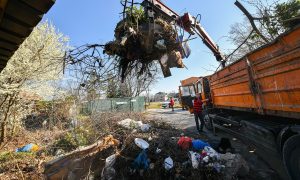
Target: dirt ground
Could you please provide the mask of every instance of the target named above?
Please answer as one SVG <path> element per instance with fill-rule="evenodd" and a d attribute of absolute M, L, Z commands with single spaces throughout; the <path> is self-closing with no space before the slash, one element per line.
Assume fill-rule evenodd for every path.
<path fill-rule="evenodd" d="M 229 134 L 225 132 L 221 131 L 217 131 L 216 135 L 209 131 L 204 128 L 204 132 L 201 136 L 205 135 L 207 142 L 214 142 L 219 141 L 221 137 L 225 137 L 230 139 L 233 147 L 237 153 L 241 154 L 248 163 L 250 168 L 250 176 L 246 179 L 268 179 L 272 180 L 281 179 L 287 179 L 286 175 L 281 162 L 277 154 L 273 154 L 270 152 L 268 152 L 264 149 L 257 147 L 252 144 L 248 142 L 244 142 Z M 175 109 L 174 113 L 169 109 L 149 109 L 146 113 L 148 118 L 153 120 L 165 122 L 171 125 L 176 128 L 181 129 L 185 132 L 185 134 L 195 138 L 200 135 L 198 135 L 196 130 L 194 116 L 187 111 L 184 111 L 180 109 Z"/>
<path fill-rule="evenodd" d="M 249 143 L 240 140 L 224 132 L 218 131 L 216 135 L 205 129 L 202 134 L 197 133 L 195 126 L 194 116 L 187 111 L 177 109 L 173 112 L 169 109 L 149 109 L 145 113 L 133 114 L 116 114 L 104 122 L 103 119 L 96 122 L 100 123 L 100 126 L 95 126 L 96 130 L 104 133 L 104 129 L 108 128 L 107 135 L 112 135 L 121 142 L 120 146 L 117 151 L 113 148 L 105 152 L 100 152 L 93 160 L 91 165 L 94 179 L 99 179 L 107 156 L 117 153 L 120 155 L 116 161 L 116 179 L 123 179 L 127 177 L 132 180 L 131 176 L 136 176 L 136 174 L 127 174 L 131 170 L 127 168 L 132 162 L 140 150 L 133 142 L 136 137 L 148 140 L 151 147 L 148 154 L 153 163 L 154 167 L 151 171 L 143 173 L 143 179 L 153 179 L 153 177 L 160 177 L 160 179 L 174 179 L 173 175 L 182 175 L 186 177 L 199 179 L 200 175 L 207 177 L 215 174 L 210 174 L 205 171 L 193 171 L 187 168 L 182 168 L 180 165 L 188 159 L 187 154 L 177 150 L 177 138 L 183 133 L 187 136 L 197 139 L 203 140 L 213 144 L 219 143 L 220 139 L 224 137 L 230 139 L 235 153 L 241 154 L 247 162 L 250 169 L 250 173 L 244 179 L 254 180 L 259 179 L 287 179 L 282 167 L 278 166 L 278 157 L 264 150 Z M 15 148 L 31 142 L 37 143 L 42 147 L 46 147 L 54 141 L 61 132 L 57 131 L 57 135 L 49 130 L 31 132 L 27 131 L 24 139 L 24 134 L 12 139 L 4 148 L 6 154 L 0 153 L 0 165 L 6 168 L 0 168 L 0 179 L 20 179 L 21 176 L 25 179 L 42 179 L 43 175 L 43 164 L 49 160 L 48 158 L 55 158 L 51 156 L 46 158 L 40 153 L 33 154 L 29 153 L 19 154 L 7 152 L 14 152 Z M 143 123 L 149 123 L 153 128 L 147 133 L 122 128 L 115 123 L 127 117 L 136 120 L 143 120 Z M 176 173 L 167 174 L 160 171 L 164 159 L 168 154 L 175 158 Z M 159 157 L 154 153 L 156 147 L 163 149 Z M 7 165 L 1 163 L 7 161 Z M 6 160 L 13 158 L 11 161 Z M 112 116 L 110 113 L 108 116 Z M 219 179 L 216 175 L 216 179 Z M 213 179 L 211 176 L 209 179 Z"/>

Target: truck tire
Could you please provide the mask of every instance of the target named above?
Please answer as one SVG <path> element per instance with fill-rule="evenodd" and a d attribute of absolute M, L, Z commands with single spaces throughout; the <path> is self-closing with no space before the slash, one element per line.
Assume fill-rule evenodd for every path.
<path fill-rule="evenodd" d="M 283 152 L 282 150 L 283 155 L 284 165 L 292 180 L 299 180 L 300 178 L 300 135 L 296 135 L 291 137 L 284 143 Z"/>

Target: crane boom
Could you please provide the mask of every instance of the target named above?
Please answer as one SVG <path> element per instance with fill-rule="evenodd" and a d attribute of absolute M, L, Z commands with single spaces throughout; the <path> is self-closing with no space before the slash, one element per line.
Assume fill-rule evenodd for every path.
<path fill-rule="evenodd" d="M 216 58 L 217 61 L 221 63 L 222 67 L 225 67 L 225 58 L 221 52 L 220 52 L 219 48 L 209 35 L 201 25 L 199 21 L 197 21 L 195 17 L 192 16 L 188 13 L 186 13 L 182 16 L 180 16 L 170 8 L 160 1 L 158 0 L 144 0 L 142 4 L 145 7 L 146 13 L 149 17 L 154 16 L 160 16 L 164 19 L 169 22 L 175 21 L 176 22 L 178 26 L 182 27 L 185 31 L 191 34 L 196 34 L 201 38 L 203 42 L 213 53 Z"/>

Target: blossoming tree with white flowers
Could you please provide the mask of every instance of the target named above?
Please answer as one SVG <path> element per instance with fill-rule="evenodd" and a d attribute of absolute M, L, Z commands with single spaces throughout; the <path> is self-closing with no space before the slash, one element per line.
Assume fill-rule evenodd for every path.
<path fill-rule="evenodd" d="M 64 56 L 65 52 L 68 48 L 67 44 L 68 38 L 56 30 L 53 24 L 46 21 L 35 27 L 29 37 L 28 36 L 8 62 L 7 65 L 0 74 L 0 144 L 4 143 L 7 137 L 15 134 L 18 128 L 22 125 L 21 120 L 31 113 L 34 104 L 33 103 L 38 97 L 49 96 L 55 92 L 51 87 L 49 82 L 61 79 L 64 66 Z M 31 94 L 30 96 L 26 96 L 23 94 Z"/>

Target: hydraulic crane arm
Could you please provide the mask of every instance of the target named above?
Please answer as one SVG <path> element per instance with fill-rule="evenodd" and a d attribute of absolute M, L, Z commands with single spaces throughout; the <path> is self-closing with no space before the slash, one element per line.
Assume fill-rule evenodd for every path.
<path fill-rule="evenodd" d="M 162 16 L 161 17 L 169 22 L 176 21 L 177 25 L 181 27 L 186 31 L 191 34 L 196 34 L 201 38 L 203 42 L 213 53 L 216 58 L 216 60 L 220 62 L 223 68 L 224 66 L 225 68 L 225 59 L 223 55 L 216 44 L 204 29 L 201 25 L 196 19 L 196 18 L 192 16 L 188 13 L 186 13 L 182 16 L 180 16 L 175 12 L 159 0 L 144 0 L 142 4 L 145 8 L 148 17 L 158 16 Z"/>

